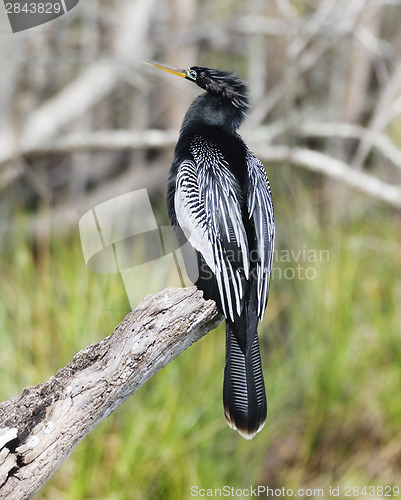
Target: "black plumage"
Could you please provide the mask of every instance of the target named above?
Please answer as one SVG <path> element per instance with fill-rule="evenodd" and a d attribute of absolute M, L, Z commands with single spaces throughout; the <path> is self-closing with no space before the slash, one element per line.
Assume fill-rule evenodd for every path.
<path fill-rule="evenodd" d="M 274 217 L 270 186 L 262 163 L 254 156 L 236 131 L 248 110 L 247 88 L 243 81 L 231 73 L 197 66 L 182 70 L 154 63 L 156 67 L 193 81 L 206 92 L 195 99 L 185 115 L 176 147 L 167 187 L 167 206 L 171 224 L 180 227 L 187 240 L 196 253 L 196 269 L 186 262 L 187 272 L 207 299 L 212 298 L 226 318 L 226 361 L 224 375 L 223 400 L 226 419 L 230 426 L 237 429 L 245 438 L 252 438 L 264 425 L 266 418 L 266 399 L 257 332 L 258 320 L 262 319 L 267 302 L 274 244 Z"/>

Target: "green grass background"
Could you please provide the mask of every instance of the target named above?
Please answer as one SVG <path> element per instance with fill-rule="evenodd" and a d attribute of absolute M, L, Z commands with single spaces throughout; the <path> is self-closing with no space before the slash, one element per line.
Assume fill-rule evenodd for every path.
<path fill-rule="evenodd" d="M 323 488 L 327 498 L 330 486 L 401 485 L 401 308 L 401 214 L 339 186 L 335 188 L 315 177 L 285 166 L 268 168 L 274 195 L 277 230 L 277 256 L 284 250 L 328 250 L 329 259 L 321 262 L 274 262 L 281 272 L 299 265 L 314 269 L 315 279 L 284 279 L 274 274 L 267 313 L 259 329 L 268 397 L 269 413 L 266 428 L 248 443 L 226 425 L 222 407 L 222 380 L 224 364 L 224 328 L 223 324 L 170 363 L 83 440 L 83 441 L 34 499 L 110 499 L 191 499 L 191 486 L 202 488 L 246 488 L 260 484 L 276 488 Z M 77 229 L 62 239 L 51 237 L 34 250 L 29 242 L 26 214 L 18 214 L 12 240 L 2 247 L 0 261 L 0 395 L 3 400 L 19 394 L 24 386 L 42 382 L 71 360 L 75 353 L 90 343 L 109 335 L 130 309 L 120 276 L 93 274 L 85 268 Z M 138 288 L 147 277 L 138 276 Z M 336 192 L 342 201 L 335 203 Z"/>

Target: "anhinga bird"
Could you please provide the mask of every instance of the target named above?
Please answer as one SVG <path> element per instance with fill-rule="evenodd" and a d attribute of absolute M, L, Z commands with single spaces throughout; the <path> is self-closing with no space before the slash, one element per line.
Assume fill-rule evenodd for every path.
<path fill-rule="evenodd" d="M 202 290 L 206 299 L 212 298 L 226 319 L 226 358 L 224 376 L 223 401 L 227 423 L 248 440 L 263 428 L 266 418 L 266 399 L 257 332 L 258 319 L 262 319 L 267 304 L 274 243 L 274 216 L 270 186 L 263 164 L 251 152 L 236 131 L 248 110 L 247 88 L 244 82 L 233 74 L 219 70 L 196 66 L 186 69 L 178 69 L 155 63 L 150 64 L 155 67 L 190 80 L 206 91 L 194 100 L 184 118 L 170 171 L 167 190 L 167 207 L 172 227 L 179 226 L 196 252 L 198 265 L 197 287 Z"/>

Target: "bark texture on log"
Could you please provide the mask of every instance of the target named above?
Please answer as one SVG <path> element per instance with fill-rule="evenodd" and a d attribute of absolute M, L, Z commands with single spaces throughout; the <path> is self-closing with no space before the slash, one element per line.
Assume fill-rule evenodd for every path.
<path fill-rule="evenodd" d="M 201 293 L 194 287 L 180 289 L 168 288 L 159 293 L 150 295 L 117 326 L 113 334 L 98 342 L 90 345 L 75 355 L 72 361 L 44 383 L 24 389 L 21 396 L 0 404 L 0 497 L 14 500 L 29 498 L 46 482 L 84 437 L 153 375 L 184 350 L 219 324 L 222 320 L 213 301 L 205 301 Z"/>

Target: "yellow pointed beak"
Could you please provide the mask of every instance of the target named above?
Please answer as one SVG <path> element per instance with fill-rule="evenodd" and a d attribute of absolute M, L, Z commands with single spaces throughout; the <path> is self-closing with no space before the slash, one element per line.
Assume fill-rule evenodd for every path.
<path fill-rule="evenodd" d="M 186 78 L 187 74 L 187 70 L 173 67 L 156 63 L 145 62 L 145 64 L 146 64 L 159 69 L 173 74 L 181 77 Z"/>

